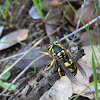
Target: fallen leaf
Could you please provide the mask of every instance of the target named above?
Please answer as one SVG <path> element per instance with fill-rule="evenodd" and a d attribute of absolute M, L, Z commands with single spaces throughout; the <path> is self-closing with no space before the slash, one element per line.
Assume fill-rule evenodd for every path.
<path fill-rule="evenodd" d="M 60 8 L 55 8 L 51 10 L 47 13 L 47 14 L 45 18 L 45 22 L 48 24 L 59 25 L 62 23 L 62 9 Z"/>
<path fill-rule="evenodd" d="M 85 46 L 83 47 L 85 54 L 79 61 L 83 62 L 84 63 L 90 67 L 92 67 L 92 51 L 93 53 L 91 46 Z M 100 62 L 100 53 L 97 48 L 98 47 L 100 46 L 95 47 L 97 46 L 93 46 L 96 56 L 99 62 Z M 98 65 L 96 61 L 95 62 L 97 68 L 98 66 Z"/>
<path fill-rule="evenodd" d="M 57 27 L 58 26 L 47 24 L 45 24 L 45 28 L 47 35 L 50 35 Z M 56 39 L 57 34 L 56 33 L 50 36 L 49 37 L 51 43 L 52 43 L 57 40 Z"/>
<path fill-rule="evenodd" d="M 90 4 L 85 6 L 84 12 L 82 18 L 81 18 L 85 24 L 86 24 L 91 21 L 95 18 L 96 18 L 97 15 L 96 14 L 95 4 L 94 3 L 90 3 Z M 74 20 L 74 22 L 77 26 L 77 23 L 79 19 L 79 18 L 76 13 Z M 80 14 L 81 16 L 81 12 L 82 8 L 79 8 L 77 12 L 79 16 Z M 97 5 L 98 13 L 98 17 L 100 14 L 100 9 L 99 5 Z M 94 26 L 96 22 L 90 25 L 89 26 L 90 28 L 94 28 Z M 80 27 L 84 25 L 80 22 L 80 26 L 79 24 Z M 99 21 L 100 23 L 100 20 Z M 99 25 L 100 27 L 100 24 Z"/>
<path fill-rule="evenodd" d="M 32 6 L 30 10 L 29 11 L 29 15 L 34 19 L 41 19 L 41 17 L 38 12 L 35 6 Z"/>
<path fill-rule="evenodd" d="M 20 62 L 16 64 L 16 67 L 24 69 L 22 68 L 25 68 L 28 64 L 29 66 L 29 62 L 30 63 L 35 59 L 41 56 L 42 54 L 38 52 L 41 51 L 45 51 L 43 49 L 47 48 L 46 47 L 40 48 L 42 47 L 37 47 L 35 48 L 28 54 L 20 61 L 18 61 Z M 36 69 L 39 70 L 45 66 L 48 62 L 49 61 L 52 59 L 48 56 L 46 54 L 45 56 L 35 62 L 30 68 L 34 69 L 34 68 L 36 65 Z M 29 50 L 29 47 L 25 47 L 27 48 L 22 48 L 22 49 L 18 51 L 18 54 L 26 51 Z M 18 59 L 20 58 L 18 57 L 14 59 L 12 59 L 12 62 L 14 62 Z M 24 64 L 23 65 L 23 63 L 24 63 Z"/>
<path fill-rule="evenodd" d="M 80 41 L 79 41 L 84 46 L 90 45 L 90 41 L 89 41 L 88 32 L 86 31 L 86 32 L 84 32 L 82 34 L 80 34 L 80 37 L 79 37 Z M 94 40 L 95 40 L 95 42 L 98 44 L 98 36 L 97 36 L 97 32 L 93 29 L 93 30 L 90 30 L 90 33 L 93 37 Z M 99 32 L 99 35 L 100 35 L 100 32 Z M 94 44 L 94 42 L 92 42 Z M 100 30 L 99 31 L 100 31 Z"/>
<path fill-rule="evenodd" d="M 64 17 L 74 26 L 75 26 L 73 22 L 74 16 L 75 14 L 71 7 L 67 5 L 66 4 L 63 8 Z"/>
<path fill-rule="evenodd" d="M 23 40 L 27 38 L 29 30 L 27 29 L 23 29 L 19 30 L 12 32 L 7 35 L 6 35 L 0 39 L 0 50 L 3 50 L 8 48 L 14 45 Z"/>

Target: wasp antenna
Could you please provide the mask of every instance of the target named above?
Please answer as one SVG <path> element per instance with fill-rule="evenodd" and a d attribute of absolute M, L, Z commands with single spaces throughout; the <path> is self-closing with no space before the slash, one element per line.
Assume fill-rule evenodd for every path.
<path fill-rule="evenodd" d="M 58 37 L 57 35 L 56 38 L 58 42 L 58 43 L 62 45 L 59 38 Z"/>
<path fill-rule="evenodd" d="M 53 44 L 51 41 L 50 44 Z"/>

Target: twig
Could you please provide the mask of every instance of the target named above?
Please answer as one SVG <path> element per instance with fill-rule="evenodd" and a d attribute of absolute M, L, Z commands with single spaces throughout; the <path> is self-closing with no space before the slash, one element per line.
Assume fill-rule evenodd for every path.
<path fill-rule="evenodd" d="M 81 7 L 82 9 L 81 10 L 81 14 L 79 19 L 77 23 L 76 30 L 78 30 L 80 23 L 81 19 L 83 15 L 86 2 L 86 0 L 84 0 L 84 2 Z M 73 36 L 72 41 L 76 40 L 75 39 L 75 34 L 74 37 Z"/>
<path fill-rule="evenodd" d="M 25 53 L 27 52 L 23 52 L 9 57 L 7 57 L 1 60 L 0 61 L 1 62 L 11 59 L 24 54 Z M 49 36 L 52 35 L 58 31 L 62 26 L 61 26 L 57 28 L 52 32 L 48 35 L 43 38 L 43 40 Z M 34 43 L 33 41 L 32 45 Z M 29 43 L 29 45 L 30 45 L 30 44 Z"/>
<path fill-rule="evenodd" d="M 92 88 L 91 91 L 87 89 L 88 90 L 86 90 L 81 94 L 87 94 L 93 92 L 95 92 L 95 88 Z M 98 91 L 100 91 L 100 85 L 98 88 Z"/>
<path fill-rule="evenodd" d="M 83 15 L 86 2 L 86 0 L 84 0 L 84 2 L 81 7 L 82 9 L 81 10 L 81 14 L 79 20 L 78 19 L 76 30 L 79 28 L 80 21 Z"/>
<path fill-rule="evenodd" d="M 20 56 L 26 53 L 27 52 L 23 52 L 9 57 L 7 57 L 1 60 L 0 61 L 1 62 L 14 58 L 18 56 Z"/>

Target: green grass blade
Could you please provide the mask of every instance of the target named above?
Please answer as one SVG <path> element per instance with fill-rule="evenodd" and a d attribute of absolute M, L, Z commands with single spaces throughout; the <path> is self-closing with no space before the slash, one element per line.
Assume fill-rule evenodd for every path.
<path fill-rule="evenodd" d="M 33 2 L 36 8 L 42 19 L 43 21 L 44 17 L 42 9 L 42 4 L 41 0 L 33 0 Z"/>
<path fill-rule="evenodd" d="M 7 14 L 8 8 L 10 3 L 9 0 L 6 0 L 5 11 L 3 12 L 1 5 L 0 8 L 0 12 L 4 20 L 6 20 L 7 16 Z"/>
<path fill-rule="evenodd" d="M 6 19 L 6 17 L 3 11 L 1 5 L 0 8 L 0 12 L 3 18 Z"/>
<path fill-rule="evenodd" d="M 7 19 L 7 14 L 8 8 L 10 3 L 9 0 L 6 0 L 6 4 L 5 11 L 5 16 Z"/>
<path fill-rule="evenodd" d="M 99 1 L 99 8 L 100 6 L 100 0 Z"/>
<path fill-rule="evenodd" d="M 100 64 L 96 56 L 93 46 L 90 33 L 89 30 L 89 26 L 88 28 L 87 32 L 88 30 L 88 35 L 89 39 L 92 49 L 94 55 L 97 63 L 100 69 Z"/>
<path fill-rule="evenodd" d="M 97 80 L 97 76 L 95 63 L 93 53 L 92 56 L 92 64 L 93 76 L 95 88 L 96 100 L 98 100 L 98 89 Z"/>

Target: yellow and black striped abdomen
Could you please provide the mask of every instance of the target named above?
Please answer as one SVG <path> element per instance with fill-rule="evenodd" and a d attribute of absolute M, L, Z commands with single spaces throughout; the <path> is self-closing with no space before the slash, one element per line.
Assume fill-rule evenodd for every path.
<path fill-rule="evenodd" d="M 69 72 L 70 72 L 75 76 L 77 73 L 77 68 L 71 59 L 68 59 L 67 62 L 64 63 L 67 68 L 68 68 Z"/>

